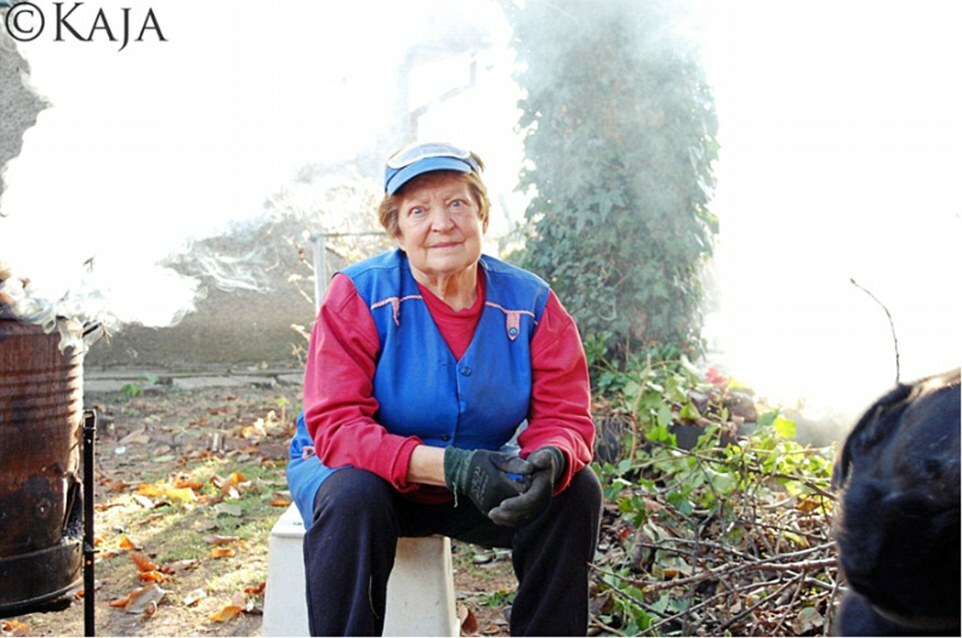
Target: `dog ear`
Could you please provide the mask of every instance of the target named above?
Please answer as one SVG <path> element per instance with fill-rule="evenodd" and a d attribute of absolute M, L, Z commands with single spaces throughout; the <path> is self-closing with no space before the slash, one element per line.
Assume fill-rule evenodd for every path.
<path fill-rule="evenodd" d="M 911 393 L 913 386 L 901 384 L 876 401 L 861 417 L 847 437 L 842 449 L 835 462 L 833 470 L 832 485 L 835 490 L 844 485 L 850 469 L 856 458 L 867 452 L 898 429 L 901 413 L 906 407 L 905 401 Z"/>

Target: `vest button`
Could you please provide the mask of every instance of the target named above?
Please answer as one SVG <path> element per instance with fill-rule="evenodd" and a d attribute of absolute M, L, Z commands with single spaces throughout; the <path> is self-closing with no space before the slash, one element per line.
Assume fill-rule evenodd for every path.
<path fill-rule="evenodd" d="M 441 440 L 446 442 L 450 440 L 451 440 L 451 436 L 448 434 L 444 434 L 440 436 Z"/>
<path fill-rule="evenodd" d="M 471 368 L 468 366 L 462 366 L 459 370 L 460 373 L 464 376 L 470 376 L 471 374 Z"/>
<path fill-rule="evenodd" d="M 515 327 L 511 327 L 508 331 L 509 335 L 513 337 L 517 335 L 519 330 Z"/>

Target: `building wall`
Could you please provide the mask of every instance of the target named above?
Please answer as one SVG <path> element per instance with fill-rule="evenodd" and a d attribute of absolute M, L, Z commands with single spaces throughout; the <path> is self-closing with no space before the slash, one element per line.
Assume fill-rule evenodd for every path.
<path fill-rule="evenodd" d="M 302 229 L 296 221 L 284 224 L 268 223 L 250 232 L 218 238 L 212 248 L 226 255 L 245 255 L 256 247 L 264 254 L 259 267 L 262 290 L 222 290 L 211 277 L 198 272 L 188 264 L 177 269 L 198 278 L 206 291 L 206 297 L 197 301 L 195 311 L 188 313 L 177 326 L 161 328 L 128 325 L 92 347 L 86 358 L 86 367 L 161 367 L 175 369 L 194 369 L 223 367 L 240 368 L 255 366 L 299 368 L 298 352 L 307 348 L 307 340 L 291 326 L 296 323 L 309 332 L 314 318 L 313 287 L 310 281 L 301 281 L 299 285 L 290 281 L 291 274 L 309 278 L 312 272 L 300 260 L 300 254 L 289 238 L 297 236 Z"/>

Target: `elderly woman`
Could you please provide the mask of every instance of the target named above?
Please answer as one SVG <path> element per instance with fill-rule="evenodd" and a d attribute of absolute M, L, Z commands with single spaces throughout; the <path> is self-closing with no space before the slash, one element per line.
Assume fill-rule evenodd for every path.
<path fill-rule="evenodd" d="M 575 323 L 546 283 L 530 273 L 481 253 L 491 204 L 481 178 L 482 162 L 475 154 L 447 144 L 417 144 L 401 150 L 388 159 L 380 221 L 399 248 L 355 264 L 334 275 L 314 326 L 305 375 L 304 407 L 291 448 L 287 482 L 308 527 L 304 542 L 310 628 L 313 635 L 379 635 L 383 628 L 387 584 L 398 538 L 439 534 L 484 546 L 510 548 L 519 584 L 509 623 L 514 635 L 585 635 L 588 621 L 588 566 L 597 544 L 602 498 L 599 482 L 589 466 L 594 436 L 586 360 Z"/>

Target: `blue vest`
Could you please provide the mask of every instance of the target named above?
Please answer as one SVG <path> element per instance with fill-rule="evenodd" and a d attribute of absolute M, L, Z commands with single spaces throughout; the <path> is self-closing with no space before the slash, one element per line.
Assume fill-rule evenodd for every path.
<path fill-rule="evenodd" d="M 404 436 L 418 435 L 429 446 L 495 450 L 509 447 L 526 421 L 531 397 L 531 341 L 548 299 L 549 286 L 535 275 L 489 256 L 482 256 L 479 263 L 486 280 L 486 301 L 472 341 L 461 359 L 456 361 L 433 320 L 410 271 L 406 255 L 398 249 L 352 265 L 341 272 L 349 277 L 370 311 L 378 333 L 379 347 L 372 391 L 380 407 L 374 418 L 390 432 Z M 312 520 L 314 495 L 324 479 L 339 468 L 329 468 L 309 453 L 313 443 L 308 434 L 302 412 L 291 445 L 287 476 L 291 493 L 308 527 Z"/>

